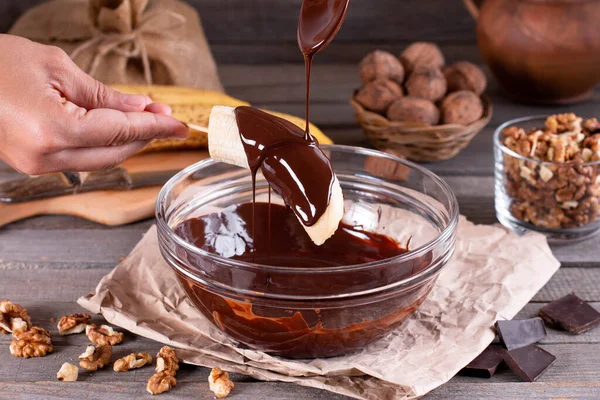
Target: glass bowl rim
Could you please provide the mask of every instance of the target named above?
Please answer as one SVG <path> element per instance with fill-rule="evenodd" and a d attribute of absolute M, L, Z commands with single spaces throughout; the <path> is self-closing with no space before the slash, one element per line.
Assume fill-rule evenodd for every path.
<path fill-rule="evenodd" d="M 570 161 L 566 162 L 546 161 L 524 156 L 505 146 L 503 142 L 500 140 L 503 130 L 508 127 L 520 123 L 538 120 L 542 121 L 544 123 L 548 116 L 544 115 L 534 115 L 532 116 L 526 116 L 506 121 L 496 128 L 494 132 L 494 146 L 498 147 L 502 152 L 514 158 L 539 164 L 562 166 L 596 166 L 600 165 L 600 160 L 595 161 L 583 162 Z"/>
<path fill-rule="evenodd" d="M 332 149 L 359 153 L 359 154 L 382 157 L 398 162 L 418 171 L 431 179 L 440 186 L 444 193 L 449 198 L 450 207 L 447 211 L 449 215 L 448 223 L 438 235 L 426 243 L 415 249 L 394 257 L 367 263 L 326 268 L 330 272 L 352 272 L 367 269 L 394 261 L 401 262 L 422 256 L 440 243 L 447 241 L 456 232 L 459 216 L 459 206 L 455 195 L 447 183 L 431 171 L 415 163 L 380 151 L 353 146 L 324 144 L 319 146 L 324 150 Z M 155 212 L 159 234 L 166 232 L 170 240 L 174 240 L 178 245 L 197 255 L 234 267 L 244 268 L 250 270 L 305 274 L 316 273 L 322 273 L 324 269 L 316 267 L 287 267 L 263 265 L 226 258 L 206 251 L 199 248 L 179 237 L 167 223 L 161 205 L 173 186 L 184 177 L 209 165 L 218 163 L 211 158 L 207 158 L 187 167 L 172 177 L 161 189 L 157 197 Z M 418 273 L 394 284 L 418 281 L 424 277 L 429 276 L 440 263 L 433 259 L 431 265 Z M 443 257 L 447 256 L 447 250 L 439 256 Z"/>

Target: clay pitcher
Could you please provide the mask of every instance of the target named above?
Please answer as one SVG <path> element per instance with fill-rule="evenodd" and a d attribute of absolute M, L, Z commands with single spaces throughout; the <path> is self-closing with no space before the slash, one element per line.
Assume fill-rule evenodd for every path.
<path fill-rule="evenodd" d="M 477 35 L 478 45 L 485 61 L 500 83 L 512 97 L 523 102 L 549 104 L 564 104 L 587 100 L 591 95 L 594 87 L 600 80 L 600 0 L 462 0 L 477 21 Z"/>

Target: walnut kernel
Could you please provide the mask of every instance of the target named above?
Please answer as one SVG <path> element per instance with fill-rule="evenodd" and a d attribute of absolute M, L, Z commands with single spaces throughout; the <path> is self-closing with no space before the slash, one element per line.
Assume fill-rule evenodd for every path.
<path fill-rule="evenodd" d="M 219 398 L 224 398 L 228 396 L 230 392 L 234 387 L 234 383 L 230 380 L 228 372 L 223 371 L 219 368 L 213 368 L 210 374 L 208 379 L 209 385 L 210 390 L 215 393 L 215 397 Z"/>
<path fill-rule="evenodd" d="M 395 56 L 388 52 L 376 50 L 364 57 L 359 66 L 360 79 L 365 83 L 367 83 L 377 79 L 388 79 L 394 81 L 400 85 L 403 83 L 405 74 L 403 65 Z"/>
<path fill-rule="evenodd" d="M 67 335 L 79 333 L 83 332 L 86 328 L 87 324 L 91 318 L 91 315 L 78 313 L 65 316 L 61 317 L 57 325 L 58 330 L 60 335 Z"/>
<path fill-rule="evenodd" d="M 158 394 L 169 390 L 176 385 L 176 373 L 179 368 L 179 359 L 177 358 L 176 351 L 168 346 L 163 346 L 157 355 L 157 359 L 155 373 L 148 381 L 147 386 L 147 391 L 152 394 Z"/>
<path fill-rule="evenodd" d="M 127 356 L 120 359 L 114 362 L 113 368 L 115 372 L 123 372 L 128 371 L 131 369 L 135 369 L 140 368 L 152 362 L 152 356 L 146 353 L 140 353 L 136 354 L 132 353 Z"/>
<path fill-rule="evenodd" d="M 103 368 L 110 363 L 112 352 L 112 347 L 109 343 L 104 345 L 88 345 L 85 352 L 78 357 L 81 361 L 80 362 L 80 366 L 85 369 L 91 371 L 95 371 Z"/>
<path fill-rule="evenodd" d="M 442 101 L 441 106 L 442 121 L 446 124 L 455 124 L 468 125 L 480 119 L 483 115 L 483 105 L 481 100 L 475 93 L 468 91 L 458 91 L 450 94 Z"/>
<path fill-rule="evenodd" d="M 87 337 L 91 342 L 96 344 L 103 345 L 107 344 L 114 345 L 121 343 L 125 334 L 115 331 L 111 326 L 105 325 L 98 326 L 94 324 L 88 324 L 85 329 Z"/>
<path fill-rule="evenodd" d="M 429 125 L 435 125 L 439 122 L 440 114 L 435 104 L 428 100 L 414 97 L 402 97 L 392 103 L 388 109 L 387 114 L 388 119 L 395 121 L 418 123 L 423 123 Z"/>
<path fill-rule="evenodd" d="M 445 62 L 444 56 L 439 48 L 436 44 L 428 42 L 415 42 L 406 48 L 400 55 L 400 59 L 406 71 L 410 73 L 417 66 L 422 65 L 440 68 L 444 66 Z"/>
<path fill-rule="evenodd" d="M 474 64 L 466 61 L 459 61 L 444 69 L 444 74 L 447 81 L 448 92 L 453 92 L 463 90 L 468 90 L 480 95 L 485 91 L 487 84 L 486 76 L 480 68 Z"/>
<path fill-rule="evenodd" d="M 59 381 L 72 382 L 77 381 L 78 377 L 78 371 L 79 371 L 78 367 L 65 361 L 57 373 L 57 378 Z"/>
<path fill-rule="evenodd" d="M 149 378 L 147 385 L 147 391 L 153 395 L 162 393 L 168 391 L 173 388 L 176 384 L 176 379 L 175 377 L 164 372 L 157 372 Z"/>
<path fill-rule="evenodd" d="M 408 78 L 405 84 L 408 96 L 423 98 L 434 102 L 442 98 L 446 94 L 447 88 L 446 78 L 439 68 L 425 65 L 419 65 L 421 66 L 416 66 Z"/>
<path fill-rule="evenodd" d="M 355 96 L 355 100 L 362 105 L 366 109 L 383 114 L 392 102 L 403 95 L 402 89 L 395 81 L 379 79 L 368 83 L 358 90 Z"/>
<path fill-rule="evenodd" d="M 2 300 L 0 303 L 0 333 L 8 333 L 12 332 L 15 337 L 20 332 L 26 331 L 32 327 L 30 317 L 26 309 L 19 304 L 12 303 L 8 300 Z"/>
<path fill-rule="evenodd" d="M 10 351 L 12 355 L 25 358 L 34 357 L 43 357 L 54 350 L 51 339 L 50 333 L 44 329 L 39 327 L 33 326 L 30 330 L 16 332 L 15 338 L 10 345 Z"/>
<path fill-rule="evenodd" d="M 575 228 L 600 219 L 600 167 L 581 163 L 594 160 L 595 133 L 593 133 L 596 123 L 593 119 L 584 120 L 571 113 L 552 115 L 547 118 L 542 128 L 534 128 L 527 131 L 513 126 L 503 130 L 503 142 L 506 147 L 532 160 L 518 160 L 508 155 L 504 155 L 505 183 L 505 190 L 511 201 L 509 209 L 514 217 L 537 226 L 553 229 Z"/>

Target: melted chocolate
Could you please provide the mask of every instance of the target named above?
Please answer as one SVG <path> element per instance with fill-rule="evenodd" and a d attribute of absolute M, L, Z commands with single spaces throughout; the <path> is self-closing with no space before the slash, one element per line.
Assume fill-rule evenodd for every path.
<path fill-rule="evenodd" d="M 304 133 L 292 123 L 254 108 L 245 106 L 237 107 L 235 111 L 238 126 L 252 175 L 254 194 L 256 173 L 260 167 L 266 179 L 276 192 L 280 194 L 286 205 L 290 206 L 305 226 L 313 226 L 327 209 L 335 176 L 329 160 L 319 148 L 318 143 L 309 131 L 310 73 L 312 61 L 315 54 L 325 48 L 333 39 L 343 23 L 348 6 L 349 0 L 303 0 L 298 26 L 298 42 L 305 59 L 306 71 L 306 127 Z"/>
<path fill-rule="evenodd" d="M 217 260 L 187 256 L 183 249 L 178 250 L 179 257 L 187 261 L 187 269 L 210 282 L 219 282 L 227 287 L 250 290 L 260 293 L 290 296 L 332 296 L 376 289 L 399 281 L 423 270 L 431 263 L 432 253 L 407 260 L 392 257 L 406 253 L 407 249 L 385 235 L 368 232 L 342 223 L 334 235 L 321 246 L 315 246 L 297 219 L 289 209 L 280 205 L 260 202 L 242 204 L 220 212 L 186 220 L 175 228 L 175 232 L 186 241 L 211 253 L 232 259 L 279 267 L 314 268 L 308 273 L 290 273 L 284 268 L 269 270 L 262 268 L 232 268 Z M 423 284 L 360 299 L 337 301 L 279 301 L 238 295 L 233 291 L 225 291 L 213 286 L 201 284 L 182 273 L 177 273 L 182 285 L 191 300 L 204 316 L 233 338 L 245 345 L 271 353 L 296 358 L 334 356 L 361 349 L 403 322 L 422 302 L 434 284 L 434 279 L 425 280 Z M 331 268 L 382 260 L 389 260 L 375 266 L 342 272 Z M 250 235 L 254 229 L 256 240 Z"/>
<path fill-rule="evenodd" d="M 261 203 L 244 203 L 230 210 L 205 215 L 201 217 L 184 221 L 175 230 L 176 234 L 197 247 L 214 254 L 237 260 L 273 266 L 322 268 L 360 264 L 387 259 L 405 253 L 406 249 L 387 236 L 358 229 L 342 222 L 333 236 L 321 246 L 315 245 L 309 237 L 300 223 L 287 208 L 277 204 Z M 269 230 L 277 233 L 270 237 Z M 255 241 L 249 232 L 254 232 Z"/>
<path fill-rule="evenodd" d="M 349 2 L 349 0 L 304 0 L 302 6 L 299 19 L 297 36 L 300 49 L 304 55 L 306 74 L 306 123 L 305 136 L 307 140 L 311 137 L 309 129 L 310 78 L 312 62 L 314 55 L 328 46 L 335 36 L 341 27 L 345 17 Z"/>
<path fill-rule="evenodd" d="M 284 119 L 272 115 L 252 107 L 242 106 L 235 109 L 238 126 L 253 178 L 260 167 L 265 178 L 274 189 L 292 209 L 305 226 L 314 225 L 325 211 L 329 203 L 334 176 L 331 164 L 329 160 L 319 147 L 316 140 L 305 140 L 303 131 L 294 124 Z"/>

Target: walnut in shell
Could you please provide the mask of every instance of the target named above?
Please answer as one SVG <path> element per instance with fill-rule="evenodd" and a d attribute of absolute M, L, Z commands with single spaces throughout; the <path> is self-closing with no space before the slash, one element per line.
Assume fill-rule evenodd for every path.
<path fill-rule="evenodd" d="M 359 65 L 359 69 L 360 79 L 365 83 L 367 83 L 377 79 L 388 79 L 394 81 L 400 85 L 403 83 L 405 74 L 403 64 L 391 53 L 379 50 L 375 50 L 363 58 Z"/>
<path fill-rule="evenodd" d="M 383 114 L 392 102 L 403 95 L 402 89 L 398 84 L 393 81 L 389 80 L 378 79 L 363 86 L 355 95 L 355 100 L 359 103 L 366 109 Z"/>
<path fill-rule="evenodd" d="M 442 98 L 446 94 L 447 88 L 446 79 L 440 68 L 422 65 L 416 67 L 410 75 L 405 84 L 408 96 L 423 98 L 434 102 Z"/>
<path fill-rule="evenodd" d="M 39 327 L 34 326 L 30 329 L 25 331 L 20 331 L 15 335 L 16 339 L 12 340 L 10 347 L 10 351 L 12 355 L 25 358 L 34 357 L 43 357 L 54 350 L 51 339 L 50 333 L 44 329 Z"/>
<path fill-rule="evenodd" d="M 458 91 L 450 94 L 442 101 L 441 106 L 442 121 L 446 124 L 455 124 L 468 125 L 480 119 L 483 115 L 483 105 L 481 99 L 474 93 L 470 91 Z"/>
<path fill-rule="evenodd" d="M 78 358 L 80 359 L 80 366 L 85 369 L 89 371 L 95 371 L 103 368 L 110 363 L 112 352 L 112 347 L 109 343 L 104 345 L 88 345 L 85 352 L 81 354 Z"/>
<path fill-rule="evenodd" d="M 176 373 L 179 368 L 179 359 L 177 358 L 176 351 L 168 346 L 163 346 L 157 355 L 156 372 L 148 381 L 147 386 L 147 391 L 152 394 L 158 394 L 169 390 L 176 385 Z"/>
<path fill-rule="evenodd" d="M 114 345 L 121 343 L 125 334 L 115 331 L 111 326 L 105 325 L 98 326 L 94 324 L 90 324 L 85 327 L 86 334 L 88 338 L 91 342 L 96 344 L 103 345 L 107 344 Z"/>
<path fill-rule="evenodd" d="M 418 123 L 423 123 L 429 125 L 436 125 L 439 121 L 440 113 L 434 103 L 425 99 L 413 97 L 402 97 L 392 103 L 388 109 L 387 114 L 388 119 L 395 121 Z"/>
<path fill-rule="evenodd" d="M 25 331 L 31 328 L 31 322 L 30 317 L 26 309 L 19 304 L 12 303 L 8 300 L 2 300 L 0 303 L 0 333 L 8 333 L 12 332 L 15 338 L 19 332 Z"/>
<path fill-rule="evenodd" d="M 120 359 L 114 362 L 113 368 L 115 372 L 124 372 L 129 370 L 134 369 L 140 368 L 152 362 L 152 356 L 146 353 L 140 353 L 136 354 L 132 353 L 127 356 Z"/>
<path fill-rule="evenodd" d="M 487 84 L 486 76 L 480 68 L 474 64 L 466 61 L 459 61 L 444 69 L 444 74 L 446 78 L 449 93 L 462 90 L 468 90 L 480 95 L 485 91 Z"/>
<path fill-rule="evenodd" d="M 57 325 L 58 330 L 60 335 L 67 335 L 79 333 L 83 332 L 85 330 L 88 323 L 91 318 L 91 315 L 78 313 L 65 316 L 61 317 Z"/>
<path fill-rule="evenodd" d="M 224 398 L 228 396 L 231 391 L 234 387 L 234 383 L 230 380 L 228 372 L 223 371 L 219 368 L 213 368 L 210 374 L 208 379 L 209 385 L 210 390 L 214 393 L 216 398 Z"/>
<path fill-rule="evenodd" d="M 436 68 L 441 68 L 444 66 L 445 62 L 444 56 L 439 48 L 436 44 L 428 42 L 415 42 L 409 46 L 401 53 L 400 58 L 406 72 L 411 73 L 416 66 L 423 65 Z"/>
<path fill-rule="evenodd" d="M 59 381 L 72 382 L 77 381 L 78 377 L 78 367 L 65 361 L 61 367 L 57 374 L 57 378 Z"/>

